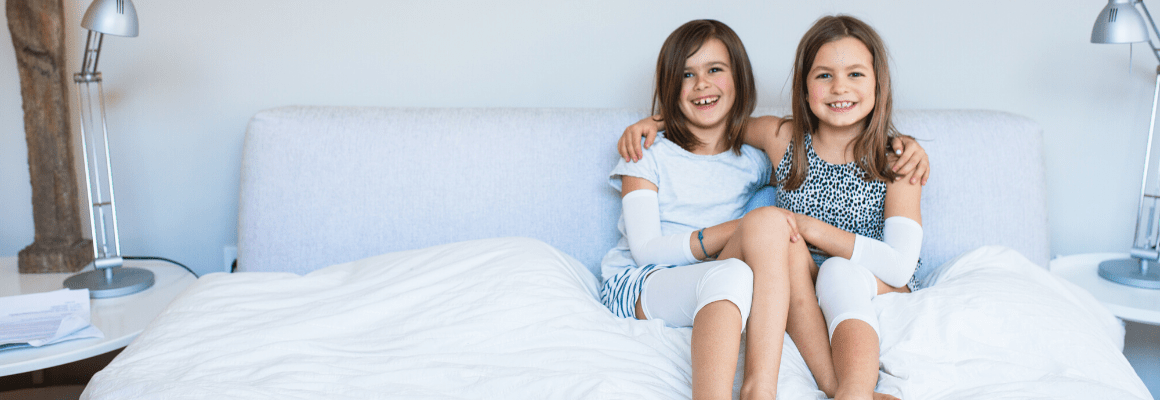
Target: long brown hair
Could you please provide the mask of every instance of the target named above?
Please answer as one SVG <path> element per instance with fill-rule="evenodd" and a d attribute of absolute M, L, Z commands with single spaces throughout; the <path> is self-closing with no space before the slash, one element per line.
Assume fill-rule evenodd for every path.
<path fill-rule="evenodd" d="M 807 79 L 818 51 L 823 45 L 848 37 L 858 39 L 867 47 L 873 58 L 873 65 L 876 82 L 874 107 L 864 120 L 863 132 L 853 141 L 853 151 L 856 165 L 866 172 L 864 179 L 868 181 L 876 180 L 889 181 L 895 178 L 894 172 L 890 170 L 887 149 L 890 138 L 899 135 L 892 122 L 892 91 L 887 51 L 882 39 L 869 25 L 851 16 L 839 15 L 821 17 L 802 38 L 797 49 L 794 66 L 792 92 L 793 131 L 792 142 L 792 163 L 784 181 L 778 182 L 786 190 L 796 190 L 807 178 L 808 166 L 804 138 L 806 132 L 816 133 L 819 125 L 818 117 L 809 108 Z"/>
<path fill-rule="evenodd" d="M 704 144 L 688 130 L 688 121 L 680 109 L 680 96 L 686 60 L 699 50 L 707 40 L 716 38 L 724 44 L 729 54 L 736 96 L 727 118 L 725 129 L 725 139 L 735 154 L 740 154 L 743 141 L 743 129 L 747 119 L 754 111 L 756 104 L 756 94 L 755 83 L 750 62 L 742 42 L 733 30 L 720 21 L 704 19 L 687 22 L 670 34 L 662 46 L 657 63 L 655 88 L 652 107 L 654 113 L 663 117 L 666 129 L 665 137 L 690 152 L 695 147 Z"/>

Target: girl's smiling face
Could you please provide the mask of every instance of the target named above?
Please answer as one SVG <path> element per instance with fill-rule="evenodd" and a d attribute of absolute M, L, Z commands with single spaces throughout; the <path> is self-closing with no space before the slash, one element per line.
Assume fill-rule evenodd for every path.
<path fill-rule="evenodd" d="M 813 114 L 819 119 L 819 131 L 837 129 L 860 128 L 863 121 L 873 110 L 876 98 L 876 77 L 873 68 L 873 58 L 867 46 L 854 37 L 846 37 L 823 45 L 819 49 L 807 76 L 808 104 Z"/>
<path fill-rule="evenodd" d="M 697 52 L 686 59 L 681 89 L 680 110 L 688 121 L 690 130 L 697 132 L 719 129 L 723 131 L 730 111 L 735 99 L 735 92 L 733 72 L 728 51 L 724 43 L 716 38 L 712 38 L 705 41 Z"/>

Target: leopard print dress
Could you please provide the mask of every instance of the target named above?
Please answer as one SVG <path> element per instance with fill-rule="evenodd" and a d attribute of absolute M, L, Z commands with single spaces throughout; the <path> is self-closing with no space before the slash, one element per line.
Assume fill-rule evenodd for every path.
<path fill-rule="evenodd" d="M 853 162 L 840 165 L 832 164 L 821 159 L 813 149 L 811 135 L 806 133 L 804 143 L 807 150 L 808 166 L 807 177 L 799 188 L 787 192 L 781 185 L 777 185 L 776 205 L 791 212 L 807 215 L 846 231 L 878 240 L 883 239 L 885 181 L 864 181 L 865 172 Z M 791 142 L 776 169 L 776 183 L 786 180 L 792 160 L 793 143 Z M 810 244 L 811 255 L 818 266 L 831 256 Z M 916 276 L 923 265 L 920 258 L 915 274 L 907 285 L 913 291 L 920 289 Z"/>

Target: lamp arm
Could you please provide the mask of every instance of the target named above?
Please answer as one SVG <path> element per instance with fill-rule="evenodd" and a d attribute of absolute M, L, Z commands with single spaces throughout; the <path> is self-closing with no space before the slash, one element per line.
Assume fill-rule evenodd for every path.
<path fill-rule="evenodd" d="M 1151 15 L 1143 1 L 1144 0 L 1136 0 L 1134 4 L 1139 4 L 1140 8 L 1144 11 L 1145 16 L 1147 17 L 1149 26 L 1151 27 L 1157 38 L 1160 38 L 1160 31 Z M 1153 55 L 1157 58 L 1158 62 L 1160 62 L 1160 49 L 1157 48 L 1153 40 L 1149 36 L 1149 44 L 1153 51 Z"/>
<path fill-rule="evenodd" d="M 89 31 L 87 36 L 86 45 L 82 61 L 81 75 L 87 78 L 91 78 L 96 72 L 102 46 L 103 42 L 103 34 L 99 32 Z"/>
<path fill-rule="evenodd" d="M 1144 214 L 1145 202 L 1149 196 L 1146 193 L 1151 151 L 1156 124 L 1157 109 L 1160 102 L 1160 68 L 1158 68 L 1154 93 L 1143 171 L 1136 225 L 1131 253 L 1133 257 L 1144 259 L 1156 260 L 1160 259 L 1160 253 L 1152 241 L 1151 237 L 1156 229 L 1160 229 L 1160 220 L 1154 214 L 1145 219 Z M 1140 246 L 1140 230 L 1142 223 L 1148 223 L 1144 246 Z"/>

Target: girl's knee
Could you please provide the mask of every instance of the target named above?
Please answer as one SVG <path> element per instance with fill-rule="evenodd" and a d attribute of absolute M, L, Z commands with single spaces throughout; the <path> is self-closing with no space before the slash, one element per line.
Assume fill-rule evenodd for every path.
<path fill-rule="evenodd" d="M 741 220 L 743 225 L 745 224 L 766 226 L 772 228 L 788 228 L 788 223 L 785 211 L 776 207 L 768 206 L 758 208 L 744 215 Z"/>
<path fill-rule="evenodd" d="M 697 311 L 709 304 L 720 301 L 728 301 L 734 304 L 740 313 L 743 327 L 748 318 L 752 303 L 753 287 L 753 272 L 747 264 L 737 259 L 727 259 L 722 264 L 708 270 L 697 285 L 697 296 L 698 302 Z"/>
<path fill-rule="evenodd" d="M 819 305 L 826 320 L 831 338 L 838 324 L 848 319 L 856 319 L 866 322 L 878 333 L 878 323 L 874 308 L 871 302 L 876 294 L 876 280 L 869 270 L 858 264 L 839 257 L 832 257 L 823 263 L 819 272 L 816 291 Z"/>
<path fill-rule="evenodd" d="M 856 293 L 860 295 L 867 294 L 863 297 L 873 298 L 877 293 L 876 280 L 873 275 L 864 267 L 847 259 L 839 257 L 830 257 L 819 268 L 816 285 L 817 293 L 819 299 L 831 293 L 846 292 Z"/>
<path fill-rule="evenodd" d="M 752 233 L 754 231 L 779 234 L 787 236 L 790 234 L 791 230 L 785 211 L 775 207 L 761 207 L 751 211 L 743 216 L 741 220 L 741 228 L 742 232 L 748 231 Z"/>
<path fill-rule="evenodd" d="M 707 271 L 698 284 L 697 290 L 698 294 L 714 292 L 719 293 L 734 293 L 748 297 L 752 296 L 754 277 L 753 271 L 748 264 L 738 259 L 726 259 L 719 265 Z"/>
<path fill-rule="evenodd" d="M 841 282 L 840 278 L 849 273 L 852 263 L 847 259 L 839 257 L 830 257 L 820 265 L 816 285 L 819 288 L 832 286 L 833 284 Z"/>

